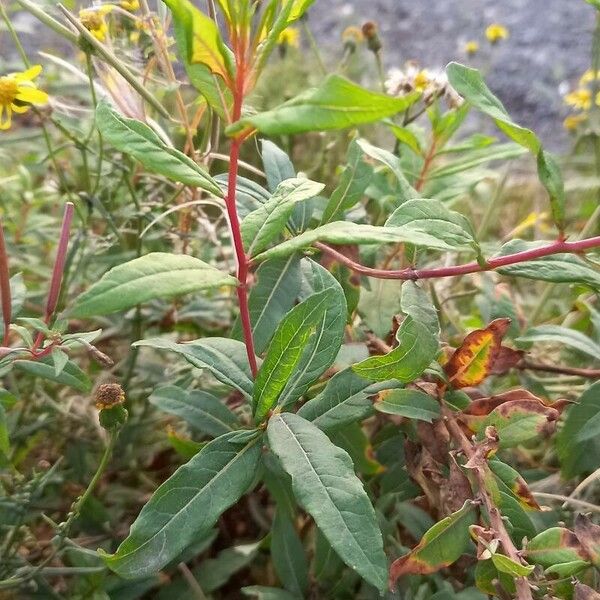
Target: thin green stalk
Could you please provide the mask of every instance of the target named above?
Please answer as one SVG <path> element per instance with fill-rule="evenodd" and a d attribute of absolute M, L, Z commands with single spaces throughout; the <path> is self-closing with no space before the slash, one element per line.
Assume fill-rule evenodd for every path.
<path fill-rule="evenodd" d="M 302 17 L 301 22 L 303 30 L 309 42 L 309 44 L 314 55 L 317 63 L 323 75 L 327 75 L 328 71 L 322 58 L 318 44 L 306 19 Z"/>
<path fill-rule="evenodd" d="M 66 27 L 52 17 L 48 15 L 38 6 L 30 0 L 16 0 L 19 5 L 38 19 L 38 20 L 64 38 L 74 44 L 78 44 L 78 36 Z"/>

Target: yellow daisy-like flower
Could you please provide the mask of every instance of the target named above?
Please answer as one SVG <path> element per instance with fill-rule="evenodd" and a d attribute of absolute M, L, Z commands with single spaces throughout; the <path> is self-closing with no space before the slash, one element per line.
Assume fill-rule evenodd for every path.
<path fill-rule="evenodd" d="M 139 0 L 121 0 L 119 4 L 121 8 L 122 8 L 131 12 L 136 11 L 140 8 L 140 5 Z"/>
<path fill-rule="evenodd" d="M 493 23 L 488 26 L 485 31 L 486 37 L 490 43 L 494 44 L 501 40 L 507 39 L 509 37 L 509 33 L 508 29 L 504 26 L 497 23 Z"/>
<path fill-rule="evenodd" d="M 79 11 L 79 18 L 83 26 L 99 41 L 105 41 L 108 31 L 108 26 L 105 19 L 105 15 L 109 13 L 113 10 L 114 6 L 109 4 L 91 9 L 83 9 Z"/>
<path fill-rule="evenodd" d="M 12 117 L 12 113 L 24 113 L 30 108 L 26 104 L 42 105 L 48 103 L 48 95 L 44 92 L 38 89 L 33 81 L 41 72 L 42 68 L 39 64 L 23 72 L 12 73 L 5 76 L 0 77 L 0 130 L 7 130 L 11 125 Z"/>
<path fill-rule="evenodd" d="M 563 125 L 566 130 L 572 132 L 577 130 L 579 126 L 587 120 L 587 114 L 580 114 L 574 115 L 570 115 L 565 118 L 563 122 Z"/>
<path fill-rule="evenodd" d="M 479 44 L 478 42 L 474 40 L 469 40 L 471 41 L 466 42 L 464 46 L 464 50 L 467 55 L 473 55 L 477 53 L 479 49 Z"/>
<path fill-rule="evenodd" d="M 563 98 L 566 104 L 575 108 L 579 110 L 587 110 L 591 107 L 592 99 L 592 94 L 590 90 L 585 88 L 579 88 L 568 94 Z"/>
<path fill-rule="evenodd" d="M 292 27 L 288 27 L 279 34 L 278 41 L 279 45 L 289 46 L 293 47 L 298 48 L 300 44 L 300 34 L 297 28 Z"/>

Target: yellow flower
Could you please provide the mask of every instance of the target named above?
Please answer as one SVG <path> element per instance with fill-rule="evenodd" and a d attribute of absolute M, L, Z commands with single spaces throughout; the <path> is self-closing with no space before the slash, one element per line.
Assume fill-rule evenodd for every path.
<path fill-rule="evenodd" d="M 488 26 L 485 31 L 486 37 L 490 43 L 494 44 L 503 39 L 507 39 L 509 35 L 509 31 L 506 27 L 502 25 L 497 23 L 493 23 Z"/>
<path fill-rule="evenodd" d="M 92 9 L 83 9 L 79 11 L 79 18 L 83 26 L 99 41 L 104 41 L 108 32 L 108 27 L 105 19 L 105 15 L 112 11 L 115 6 L 108 4 Z"/>
<path fill-rule="evenodd" d="M 425 90 L 429 84 L 431 80 L 429 72 L 425 69 L 424 69 L 416 73 L 414 77 L 414 86 L 415 90 L 421 92 Z"/>
<path fill-rule="evenodd" d="M 300 43 L 300 34 L 298 29 L 292 27 L 288 27 L 279 34 L 278 40 L 278 44 L 298 48 Z"/>
<path fill-rule="evenodd" d="M 478 42 L 474 40 L 469 40 L 471 41 L 466 42 L 464 46 L 464 50 L 466 54 L 471 55 L 473 55 L 478 52 L 479 48 L 479 44 Z"/>
<path fill-rule="evenodd" d="M 132 12 L 138 10 L 140 7 L 139 0 L 121 0 L 119 3 L 120 7 L 124 9 Z"/>
<path fill-rule="evenodd" d="M 591 106 L 592 100 L 592 96 L 591 91 L 585 88 L 579 88 L 570 93 L 566 95 L 564 99 L 566 104 L 571 106 L 577 109 L 584 110 L 588 110 Z"/>
<path fill-rule="evenodd" d="M 570 115 L 565 118 L 563 122 L 563 125 L 565 129 L 572 132 L 578 129 L 579 125 L 587 120 L 587 114 L 578 114 L 576 115 Z"/>
<path fill-rule="evenodd" d="M 600 72 L 597 71 L 595 76 L 594 77 L 594 72 L 591 68 L 584 73 L 580 79 L 580 85 L 583 86 L 591 82 L 595 79 L 600 79 Z"/>
<path fill-rule="evenodd" d="M 33 81 L 41 72 L 42 68 L 39 64 L 23 72 L 12 73 L 0 78 L 0 130 L 7 130 L 11 125 L 12 113 L 25 113 L 29 108 L 25 103 L 29 104 L 42 105 L 48 103 L 48 95 L 44 92 L 38 89 Z"/>

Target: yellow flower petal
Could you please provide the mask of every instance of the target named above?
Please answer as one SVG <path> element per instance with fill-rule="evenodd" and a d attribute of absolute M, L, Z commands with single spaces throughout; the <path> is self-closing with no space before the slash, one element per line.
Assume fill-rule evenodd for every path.
<path fill-rule="evenodd" d="M 35 65 L 23 72 L 16 73 L 12 76 L 18 81 L 31 81 L 37 77 L 42 71 L 42 65 Z"/>
<path fill-rule="evenodd" d="M 5 130 L 9 129 L 11 125 L 12 111 L 10 106 L 0 105 L 0 130 Z M 2 116 L 3 109 L 7 110 L 6 111 L 6 117 L 3 121 Z"/>
<path fill-rule="evenodd" d="M 17 95 L 15 99 L 25 102 L 36 104 L 46 104 L 48 101 L 48 94 L 36 88 L 28 87 L 23 87 L 21 86 Z"/>
<path fill-rule="evenodd" d="M 28 111 L 30 107 L 25 105 L 20 106 L 16 104 L 12 103 L 11 106 L 12 111 L 19 114 L 22 114 Z"/>
<path fill-rule="evenodd" d="M 493 23 L 486 28 L 485 33 L 486 37 L 490 43 L 494 44 L 500 40 L 507 39 L 509 35 L 508 29 L 504 26 L 497 23 Z"/>

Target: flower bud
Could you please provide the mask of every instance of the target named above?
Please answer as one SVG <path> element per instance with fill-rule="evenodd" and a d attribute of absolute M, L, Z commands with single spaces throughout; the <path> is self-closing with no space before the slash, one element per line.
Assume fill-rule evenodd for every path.
<path fill-rule="evenodd" d="M 344 50 L 348 51 L 351 54 L 355 52 L 359 44 L 364 41 L 364 37 L 362 31 L 357 27 L 353 26 L 349 26 L 343 31 L 342 36 L 342 41 L 344 46 Z"/>
<path fill-rule="evenodd" d="M 125 394 L 121 385 L 114 383 L 100 385 L 95 394 L 95 405 L 99 411 L 99 418 L 100 424 L 104 429 L 109 430 L 119 429 L 126 421 L 128 416 L 128 412 L 123 405 L 125 401 Z"/>
<path fill-rule="evenodd" d="M 362 27 L 362 32 L 366 40 L 368 49 L 374 53 L 378 53 L 382 48 L 382 44 L 378 34 L 378 27 L 373 21 L 369 21 L 364 23 Z"/>

